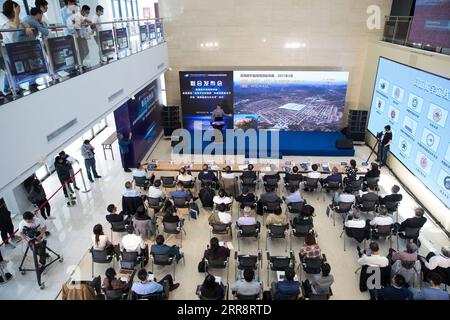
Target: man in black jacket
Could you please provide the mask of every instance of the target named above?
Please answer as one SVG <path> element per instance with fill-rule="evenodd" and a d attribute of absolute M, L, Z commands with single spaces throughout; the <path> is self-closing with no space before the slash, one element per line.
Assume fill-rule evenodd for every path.
<path fill-rule="evenodd" d="M 215 191 L 211 188 L 211 183 L 210 181 L 206 181 L 203 188 L 199 191 L 199 198 L 204 208 L 212 208 L 214 205 L 213 199 L 215 195 Z"/>
<path fill-rule="evenodd" d="M 417 228 L 421 229 L 426 222 L 427 220 L 424 216 L 424 209 L 420 207 L 419 207 L 414 210 L 415 212 L 415 216 L 411 218 L 409 218 L 405 220 L 400 224 L 399 231 L 401 232 L 405 230 L 405 228 Z"/>
<path fill-rule="evenodd" d="M 394 185 L 391 190 L 392 194 L 384 196 L 383 199 L 381 196 L 380 199 L 380 204 L 385 204 L 388 202 L 400 202 L 402 199 L 402 194 L 399 194 L 400 188 L 398 185 Z"/>
<path fill-rule="evenodd" d="M 245 178 L 245 179 L 250 178 L 248 179 L 252 178 L 253 180 L 257 180 L 257 176 L 256 172 L 253 171 L 254 167 L 253 164 L 248 164 L 247 170 L 243 171 L 243 172 L 240 177 L 241 177 L 241 180 Z"/>
<path fill-rule="evenodd" d="M 69 198 L 69 192 L 72 199 L 75 198 L 72 194 L 74 193 L 70 185 L 71 181 L 71 168 L 72 168 L 68 161 L 63 158 L 59 156 L 58 155 L 55 159 L 55 168 L 59 179 L 61 184 L 63 187 L 63 191 L 66 198 Z"/>
<path fill-rule="evenodd" d="M 7 245 L 8 245 L 12 247 L 16 247 L 8 240 L 7 239 L 13 235 L 12 239 L 17 240 L 21 239 L 19 237 L 13 236 L 14 233 L 14 226 L 11 219 L 11 211 L 7 210 L 6 206 L 1 203 L 0 204 L 0 228 L 2 241 Z"/>
<path fill-rule="evenodd" d="M 114 222 L 121 222 L 127 219 L 122 210 L 120 213 L 117 213 L 117 208 L 114 204 L 110 204 L 109 206 L 108 204 L 107 211 L 106 220 L 111 223 Z"/>
<path fill-rule="evenodd" d="M 256 202 L 256 197 L 254 193 L 249 192 L 249 188 L 245 186 L 242 189 L 242 194 L 239 195 L 236 199 L 240 204 L 241 209 L 242 209 L 246 206 L 248 206 L 254 209 Z"/>

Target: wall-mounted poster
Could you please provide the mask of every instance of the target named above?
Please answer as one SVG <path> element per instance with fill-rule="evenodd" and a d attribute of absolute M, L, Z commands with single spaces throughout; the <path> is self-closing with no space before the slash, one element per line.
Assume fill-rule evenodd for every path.
<path fill-rule="evenodd" d="M 105 30 L 99 32 L 99 38 L 102 54 L 107 55 L 115 52 L 114 39 L 112 30 Z"/>

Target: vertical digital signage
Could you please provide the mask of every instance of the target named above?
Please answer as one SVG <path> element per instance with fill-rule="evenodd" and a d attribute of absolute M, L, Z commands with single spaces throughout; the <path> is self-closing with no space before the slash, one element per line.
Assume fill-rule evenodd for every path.
<path fill-rule="evenodd" d="M 116 41 L 118 48 L 118 50 L 123 50 L 128 48 L 128 42 L 127 29 L 125 28 L 117 28 L 119 29 L 115 29 Z"/>
<path fill-rule="evenodd" d="M 99 38 L 102 54 L 107 55 L 111 54 L 115 52 L 114 39 L 112 30 L 105 30 L 103 31 L 99 31 Z"/>
<path fill-rule="evenodd" d="M 48 48 L 50 52 L 51 62 L 54 72 L 63 71 L 75 68 L 78 62 L 77 61 L 74 39 L 72 35 L 68 35 L 60 37 L 50 38 L 46 38 Z"/>

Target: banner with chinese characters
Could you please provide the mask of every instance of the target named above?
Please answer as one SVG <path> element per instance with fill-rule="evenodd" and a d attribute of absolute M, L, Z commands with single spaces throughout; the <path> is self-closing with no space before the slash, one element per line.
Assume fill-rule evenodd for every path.
<path fill-rule="evenodd" d="M 179 75 L 180 79 L 181 103 L 183 118 L 183 125 L 185 129 L 192 130 L 200 130 L 211 129 L 212 116 L 217 105 L 220 105 L 224 114 L 223 121 L 225 122 L 224 129 L 233 128 L 233 71 L 180 71 Z"/>

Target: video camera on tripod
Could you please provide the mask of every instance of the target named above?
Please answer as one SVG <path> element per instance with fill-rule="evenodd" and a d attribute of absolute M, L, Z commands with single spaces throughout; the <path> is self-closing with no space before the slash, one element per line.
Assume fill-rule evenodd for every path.
<path fill-rule="evenodd" d="M 28 241 L 35 241 L 39 237 L 41 233 L 38 229 L 38 227 L 33 228 L 25 226 L 23 228 L 23 234 L 27 237 Z"/>
<path fill-rule="evenodd" d="M 377 140 L 381 140 L 383 136 L 384 133 L 381 131 L 382 132 L 378 132 L 376 136 Z"/>

